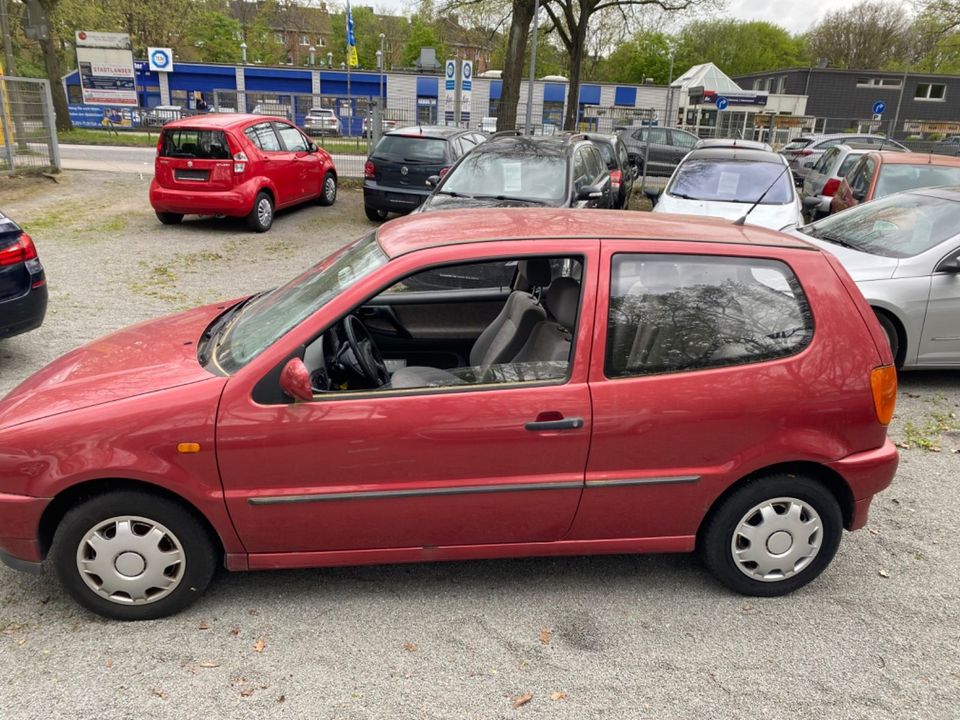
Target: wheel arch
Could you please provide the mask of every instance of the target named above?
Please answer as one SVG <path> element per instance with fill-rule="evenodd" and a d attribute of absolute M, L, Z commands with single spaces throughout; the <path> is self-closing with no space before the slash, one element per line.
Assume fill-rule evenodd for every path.
<path fill-rule="evenodd" d="M 888 319 L 893 324 L 898 336 L 899 347 L 897 357 L 894 358 L 896 366 L 899 367 L 903 365 L 907 356 L 909 342 L 910 338 L 907 336 L 905 324 L 896 311 L 884 304 L 874 301 L 868 301 L 871 309 L 877 314 L 881 314 Z"/>
<path fill-rule="evenodd" d="M 79 483 L 66 488 L 56 495 L 47 506 L 41 516 L 38 527 L 38 539 L 40 546 L 41 556 L 45 559 L 51 547 L 56 530 L 65 515 L 72 507 L 98 496 L 124 490 L 134 490 L 147 493 L 175 502 L 194 517 L 206 531 L 217 552 L 223 555 L 226 553 L 226 545 L 216 528 L 199 508 L 183 496 L 153 483 L 125 478 L 100 478 Z"/>
<path fill-rule="evenodd" d="M 817 462 L 805 461 L 796 461 L 776 464 L 760 468 L 743 477 L 724 490 L 712 503 L 702 519 L 697 531 L 697 545 L 700 545 L 702 533 L 721 504 L 729 497 L 747 483 L 762 477 L 775 474 L 800 475 L 819 481 L 833 495 L 839 504 L 845 529 L 851 529 L 855 508 L 855 501 L 852 491 L 844 478 L 834 470 Z"/>

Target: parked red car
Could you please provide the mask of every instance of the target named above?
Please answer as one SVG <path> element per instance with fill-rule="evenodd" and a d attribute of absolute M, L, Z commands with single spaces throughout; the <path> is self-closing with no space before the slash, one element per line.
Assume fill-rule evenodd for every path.
<path fill-rule="evenodd" d="M 250 229 L 264 233 L 271 227 L 275 210 L 312 200 L 322 205 L 333 205 L 337 192 L 337 172 L 330 154 L 318 147 L 293 124 L 284 119 L 244 114 L 211 114 L 193 116 L 165 124 L 158 142 L 154 176 L 150 190 L 150 201 L 160 221 L 165 224 L 177 224 L 188 214 L 246 217 Z"/>
<path fill-rule="evenodd" d="M 778 233 L 721 221 L 614 212 L 602 216 L 561 209 L 498 209 L 425 214 L 387 223 L 274 291 L 134 326 L 67 354 L 26 381 L 0 402 L 0 554 L 13 568 L 34 569 L 47 557 L 66 589 L 88 609 L 118 619 L 154 618 L 177 611 L 201 595 L 220 562 L 235 570 L 551 555 L 700 551 L 709 569 L 736 591 L 767 596 L 787 593 L 818 577 L 837 550 L 842 530 L 863 527 L 873 495 L 889 485 L 897 465 L 897 451 L 885 434 L 897 393 L 893 359 L 884 333 L 848 275 L 831 255 Z M 445 279 L 503 276 L 475 270 L 479 264 L 511 269 L 509 286 L 419 291 L 407 279 L 442 272 Z"/>
<path fill-rule="evenodd" d="M 830 213 L 837 213 L 855 205 L 899 192 L 924 187 L 960 185 L 960 158 L 931 154 L 884 151 L 866 153 L 840 183 L 830 204 Z"/>

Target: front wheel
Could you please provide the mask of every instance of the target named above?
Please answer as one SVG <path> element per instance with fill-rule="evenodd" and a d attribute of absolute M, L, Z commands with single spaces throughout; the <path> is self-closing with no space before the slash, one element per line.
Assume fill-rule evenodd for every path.
<path fill-rule="evenodd" d="M 269 230 L 272 225 L 274 214 L 274 207 L 272 199 L 268 193 L 261 191 L 256 196 L 253 207 L 247 217 L 247 224 L 249 228 L 255 232 L 261 233 Z"/>
<path fill-rule="evenodd" d="M 837 551 L 842 531 L 842 515 L 837 500 L 827 488 L 812 478 L 790 474 L 778 474 L 752 480 L 727 497 L 710 515 L 699 538 L 698 549 L 706 565 L 718 580 L 733 590 L 748 595 L 769 597 L 787 594 L 814 580 L 829 564 Z"/>
<path fill-rule="evenodd" d="M 336 200 L 337 194 L 337 181 L 335 175 L 329 171 L 323 177 L 320 194 L 317 199 L 318 204 L 325 206 L 333 205 Z"/>
<path fill-rule="evenodd" d="M 144 492 L 127 490 L 100 495 L 68 511 L 56 531 L 50 554 L 53 566 L 63 586 L 75 600 L 90 611 L 109 618 L 121 620 L 147 620 L 171 615 L 187 607 L 203 593 L 213 576 L 217 562 L 216 551 L 207 531 L 193 515 L 174 501 Z"/>

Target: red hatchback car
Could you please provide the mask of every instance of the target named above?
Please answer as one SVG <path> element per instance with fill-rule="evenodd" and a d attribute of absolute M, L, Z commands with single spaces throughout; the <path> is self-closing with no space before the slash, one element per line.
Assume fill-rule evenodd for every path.
<path fill-rule="evenodd" d="M 188 117 L 165 125 L 158 141 L 154 176 L 150 190 L 150 203 L 163 224 L 177 224 L 188 214 L 246 217 L 250 229 L 264 233 L 272 226 L 275 210 L 312 200 L 322 205 L 333 205 L 337 194 L 337 172 L 330 155 L 318 147 L 294 125 L 284 119 L 244 114 L 211 114 Z"/>
<path fill-rule="evenodd" d="M 500 209 L 417 215 L 383 225 L 278 289 L 231 303 L 204 307 L 130 328 L 73 351 L 39 372 L 0 401 L 0 554 L 10 566 L 31 570 L 47 559 L 67 590 L 87 608 L 113 618 L 144 619 L 176 612 L 201 594 L 220 562 L 235 570 L 583 554 L 699 551 L 719 580 L 739 592 L 768 596 L 787 593 L 816 578 L 832 560 L 843 531 L 863 527 L 872 497 L 891 483 L 899 458 L 885 431 L 895 402 L 896 378 L 886 337 L 851 279 L 832 256 L 786 235 L 717 220 L 613 212 L 601 218 L 568 209 Z M 457 289 L 454 278 L 503 277 L 512 282 Z"/>

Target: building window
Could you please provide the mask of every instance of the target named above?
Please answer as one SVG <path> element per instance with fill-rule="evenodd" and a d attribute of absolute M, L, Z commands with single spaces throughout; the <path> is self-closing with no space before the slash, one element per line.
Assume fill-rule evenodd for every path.
<path fill-rule="evenodd" d="M 785 92 L 786 80 L 786 76 L 782 76 L 778 78 L 776 94 L 784 94 Z"/>
<path fill-rule="evenodd" d="M 303 46 L 309 46 L 310 44 L 310 39 L 308 35 L 301 35 L 300 38 L 300 45 Z"/>
<path fill-rule="evenodd" d="M 274 39 L 276 43 L 280 44 L 284 44 L 284 37 L 282 33 L 276 32 L 274 35 Z"/>
<path fill-rule="evenodd" d="M 945 98 L 945 84 L 937 83 L 918 83 L 913 99 L 918 100 L 943 101 Z"/>
<path fill-rule="evenodd" d="M 761 88 L 761 79 L 758 78 L 753 80 L 752 90 L 760 90 Z"/>
<path fill-rule="evenodd" d="M 902 86 L 902 80 L 898 78 L 880 78 L 858 77 L 856 85 L 858 88 L 873 89 L 879 88 L 893 90 L 899 90 Z"/>
<path fill-rule="evenodd" d="M 322 36 L 317 38 L 316 48 L 317 47 L 322 49 L 325 45 L 324 38 Z"/>

